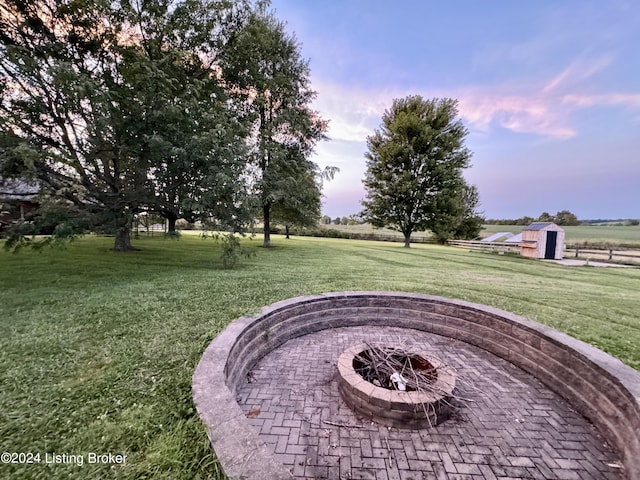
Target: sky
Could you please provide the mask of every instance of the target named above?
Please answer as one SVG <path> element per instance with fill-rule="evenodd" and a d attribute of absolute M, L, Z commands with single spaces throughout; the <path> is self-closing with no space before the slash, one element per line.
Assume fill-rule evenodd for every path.
<path fill-rule="evenodd" d="M 517 218 L 569 210 L 582 219 L 613 218 L 640 218 L 640 3 L 635 0 L 540 0 L 527 2 L 459 0 L 449 2 L 424 0 L 272 0 L 272 8 L 299 42 L 302 56 L 309 61 L 311 86 L 318 94 L 312 106 L 329 123 L 328 140 L 318 143 L 314 159 L 321 167 L 331 165 L 341 168 L 335 179 L 324 186 L 323 214 L 333 217 L 360 213 L 366 193 L 362 184 L 366 168 L 366 138 L 380 126 L 382 116 L 394 99 L 416 94 L 426 98 L 453 98 L 459 101 L 459 116 L 469 131 L 465 145 L 473 152 L 472 166 L 464 172 L 466 180 L 478 188 L 482 212 L 486 218 Z"/>

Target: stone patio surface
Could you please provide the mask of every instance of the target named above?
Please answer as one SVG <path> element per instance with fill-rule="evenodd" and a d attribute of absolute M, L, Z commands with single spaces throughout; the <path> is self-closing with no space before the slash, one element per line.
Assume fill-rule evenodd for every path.
<path fill-rule="evenodd" d="M 390 327 L 348 327 L 330 329 L 293 339 L 264 357 L 251 371 L 237 393 L 237 400 L 261 438 L 273 451 L 277 460 L 288 466 L 296 478 L 344 480 L 348 479 L 403 480 L 435 479 L 468 480 L 518 479 L 561 480 L 623 479 L 617 453 L 610 448 L 590 423 L 538 380 L 510 363 L 474 346 L 452 339 L 414 330 Z M 438 357 L 456 370 L 458 378 L 458 408 L 452 418 L 433 428 L 410 430 L 382 427 L 355 415 L 345 404 L 338 393 L 336 361 L 340 354 L 350 346 L 364 341 L 417 347 Z"/>

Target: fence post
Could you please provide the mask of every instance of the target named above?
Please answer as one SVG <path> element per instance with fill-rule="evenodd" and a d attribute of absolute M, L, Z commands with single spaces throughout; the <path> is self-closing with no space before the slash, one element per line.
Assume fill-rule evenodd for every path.
<path fill-rule="evenodd" d="M 611 247 L 609 250 L 609 255 L 608 259 L 611 260 L 612 260 L 613 253 L 613 249 Z"/>
<path fill-rule="evenodd" d="M 579 245 L 576 244 L 575 249 L 575 257 L 576 259 L 579 255 Z"/>

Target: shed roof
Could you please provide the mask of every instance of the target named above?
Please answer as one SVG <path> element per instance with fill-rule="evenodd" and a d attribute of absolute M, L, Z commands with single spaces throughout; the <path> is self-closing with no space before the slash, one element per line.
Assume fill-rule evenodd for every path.
<path fill-rule="evenodd" d="M 555 227 L 555 223 L 551 222 L 535 222 L 523 228 L 523 231 L 528 230 L 541 230 L 549 226 L 554 225 Z"/>
<path fill-rule="evenodd" d="M 496 241 L 499 239 L 503 237 L 509 237 L 513 235 L 511 232 L 497 232 L 481 240 L 483 242 L 491 242 Z"/>
<path fill-rule="evenodd" d="M 522 233 L 520 233 L 515 235 L 505 240 L 504 241 L 504 242 L 511 243 L 518 243 L 522 241 Z"/>

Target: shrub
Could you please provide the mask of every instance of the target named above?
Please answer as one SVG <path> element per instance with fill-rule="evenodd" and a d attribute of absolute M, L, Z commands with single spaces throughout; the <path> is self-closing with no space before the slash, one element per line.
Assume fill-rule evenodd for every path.
<path fill-rule="evenodd" d="M 222 242 L 222 252 L 220 257 L 224 268 L 227 269 L 233 269 L 239 264 L 242 257 L 249 257 L 255 255 L 255 253 L 243 248 L 238 237 L 233 233 L 218 233 L 208 234 L 206 231 L 201 234 L 202 238 L 213 237 L 216 242 Z"/>

